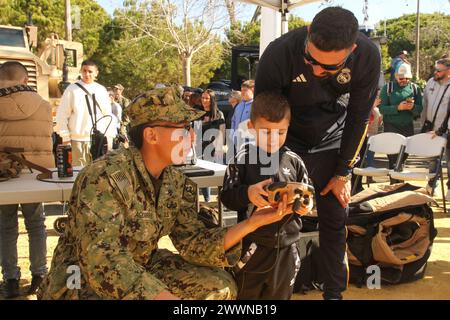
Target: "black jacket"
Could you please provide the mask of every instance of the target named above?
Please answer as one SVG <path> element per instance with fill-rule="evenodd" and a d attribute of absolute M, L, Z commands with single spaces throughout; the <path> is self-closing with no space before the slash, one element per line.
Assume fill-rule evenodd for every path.
<path fill-rule="evenodd" d="M 306 64 L 303 58 L 305 40 L 307 35 L 307 28 L 303 27 L 291 31 L 271 43 L 264 52 L 259 62 L 255 83 L 255 95 L 261 92 L 269 90 L 281 91 L 286 96 L 291 105 L 292 117 L 286 144 L 297 153 L 311 153 L 323 150 L 340 149 L 340 154 L 336 169 L 336 174 L 345 175 L 349 173 L 355 162 L 359 149 L 365 136 L 365 132 L 373 102 L 376 96 L 377 86 L 380 75 L 380 53 L 376 46 L 363 34 L 359 33 L 352 57 L 341 71 L 327 79 L 320 79 L 314 76 L 310 65 Z"/>
<path fill-rule="evenodd" d="M 248 187 L 261 181 L 271 178 L 274 182 L 278 181 L 299 182 L 309 183 L 307 171 L 303 162 L 299 156 L 284 146 L 276 153 L 265 157 L 265 153 L 257 147 L 251 144 L 247 144 L 243 148 L 236 156 L 234 163 L 229 164 L 224 179 L 223 188 L 220 195 L 222 203 L 228 208 L 238 212 L 238 222 L 242 221 L 248 218 L 255 208 L 248 198 Z M 298 240 L 302 224 L 300 218 L 297 214 L 292 214 L 285 217 L 280 221 L 269 225 L 263 226 L 247 236 L 245 239 L 267 247 L 282 247 L 287 246 Z M 273 162 L 268 160 L 273 158 Z"/>

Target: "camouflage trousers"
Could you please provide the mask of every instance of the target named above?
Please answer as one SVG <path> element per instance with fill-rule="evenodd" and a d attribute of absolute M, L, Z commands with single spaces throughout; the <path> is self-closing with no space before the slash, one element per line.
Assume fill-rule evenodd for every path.
<path fill-rule="evenodd" d="M 218 267 L 210 267 L 195 265 L 186 261 L 179 255 L 164 249 L 156 251 L 152 258 L 151 264 L 148 270 L 156 277 L 168 286 L 170 292 L 182 299 L 199 300 L 227 300 L 236 299 L 237 293 L 237 288 L 234 279 L 229 273 Z"/>
<path fill-rule="evenodd" d="M 186 300 L 227 300 L 236 299 L 237 293 L 237 289 L 236 284 L 232 276 L 227 272 L 220 268 L 195 265 L 186 261 L 179 255 L 171 252 L 165 249 L 160 249 L 153 254 L 150 262 L 146 266 L 147 271 L 163 282 L 171 293 L 180 298 Z M 37 294 L 38 299 L 59 299 L 70 300 L 74 299 L 89 300 L 96 300 L 101 299 L 83 278 L 80 290 L 68 290 L 65 285 L 67 276 L 65 272 L 68 266 L 64 265 L 55 266 L 52 264 L 52 268 L 49 274 L 56 273 L 61 276 L 55 276 L 51 282 L 48 276 L 42 284 Z"/>

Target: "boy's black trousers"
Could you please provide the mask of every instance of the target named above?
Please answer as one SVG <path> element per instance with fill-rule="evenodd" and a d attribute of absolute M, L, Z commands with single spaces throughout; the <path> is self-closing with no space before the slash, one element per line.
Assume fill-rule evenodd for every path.
<path fill-rule="evenodd" d="M 291 298 L 297 273 L 300 268 L 300 258 L 296 242 L 288 246 L 281 248 L 270 248 L 258 245 L 253 254 L 242 269 L 234 273 L 235 278 L 238 288 L 237 300 L 287 300 Z M 244 255 L 248 248 L 244 243 Z"/>

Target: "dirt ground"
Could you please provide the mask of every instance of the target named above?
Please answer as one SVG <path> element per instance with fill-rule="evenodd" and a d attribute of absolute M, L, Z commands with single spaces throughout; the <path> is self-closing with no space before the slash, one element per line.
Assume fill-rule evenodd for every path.
<path fill-rule="evenodd" d="M 344 294 L 344 299 L 365 300 L 375 299 L 388 300 L 398 299 L 401 300 L 414 300 L 418 299 L 435 300 L 446 300 L 450 299 L 450 214 L 444 214 L 442 208 L 433 207 L 435 214 L 435 223 L 438 233 L 433 245 L 432 254 L 429 260 L 425 278 L 413 283 L 389 286 L 383 286 L 379 289 L 358 288 L 351 284 L 348 289 Z M 31 280 L 31 275 L 29 270 L 28 247 L 28 237 L 25 228 L 23 218 L 19 216 L 19 229 L 18 250 L 19 264 L 22 272 L 21 289 L 24 293 L 27 290 Z M 49 267 L 53 252 L 58 240 L 58 236 L 53 227 L 53 223 L 58 216 L 52 215 L 46 217 L 48 251 L 47 255 L 48 265 Z M 320 291 L 310 291 L 304 295 L 302 294 L 294 294 L 292 300 L 318 300 L 322 299 Z M 160 247 L 174 249 L 169 238 L 165 237 L 160 240 Z M 37 298 L 33 295 L 29 296 L 23 295 L 17 299 L 32 300 Z M 435 198 L 441 203 L 437 197 Z"/>

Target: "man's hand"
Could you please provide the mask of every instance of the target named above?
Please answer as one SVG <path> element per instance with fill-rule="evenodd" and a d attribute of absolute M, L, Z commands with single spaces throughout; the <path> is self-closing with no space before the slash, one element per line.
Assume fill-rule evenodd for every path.
<path fill-rule="evenodd" d="M 247 190 L 249 200 L 256 206 L 260 208 L 265 207 L 270 205 L 267 200 L 264 199 L 263 196 L 268 197 L 268 194 L 264 187 L 272 183 L 272 179 L 267 179 L 253 185 L 249 186 L 248 191 Z"/>
<path fill-rule="evenodd" d="M 288 198 L 287 194 L 284 194 L 281 201 L 279 202 L 278 207 L 274 208 L 273 207 L 263 208 L 257 210 L 253 213 L 249 219 L 252 225 L 256 227 L 256 229 L 264 225 L 267 225 L 278 221 L 282 219 L 286 215 L 292 213 L 292 205 L 288 205 L 287 202 Z"/>
<path fill-rule="evenodd" d="M 348 204 L 350 200 L 351 194 L 351 182 L 350 180 L 345 182 L 345 181 L 340 180 L 335 177 L 333 177 L 328 183 L 325 188 L 321 191 L 320 195 L 325 196 L 329 191 L 333 191 L 332 192 L 338 200 L 343 208 L 347 207 Z"/>
<path fill-rule="evenodd" d="M 398 105 L 398 111 L 406 110 L 410 110 L 413 109 L 414 105 L 414 103 L 413 102 L 405 101 L 407 100 L 403 101 Z"/>

